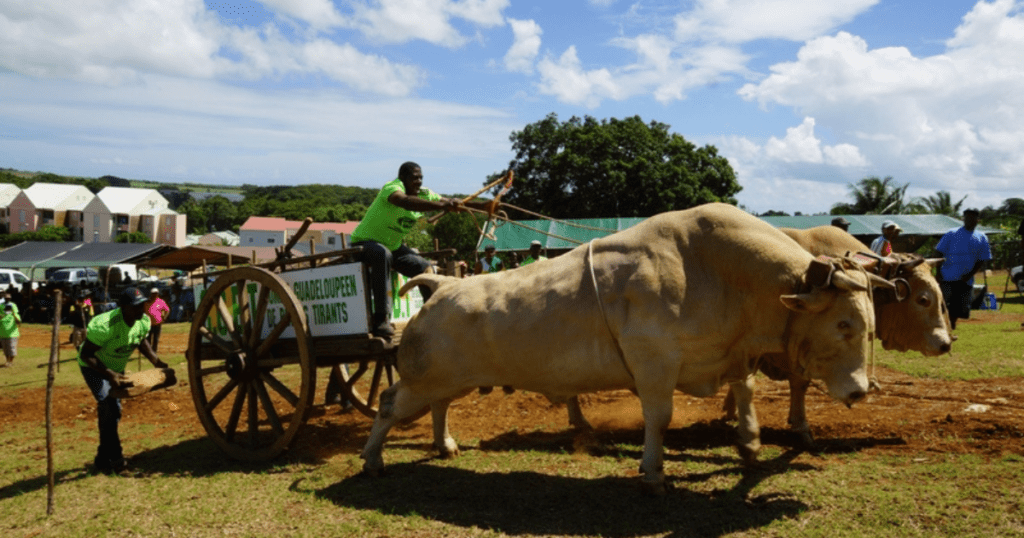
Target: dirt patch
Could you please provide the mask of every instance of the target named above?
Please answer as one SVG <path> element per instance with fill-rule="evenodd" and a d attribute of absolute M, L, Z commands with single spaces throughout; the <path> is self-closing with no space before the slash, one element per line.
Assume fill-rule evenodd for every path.
<path fill-rule="evenodd" d="M 872 393 L 866 401 L 848 409 L 812 388 L 806 403 L 813 434 L 823 450 L 897 454 L 945 452 L 970 453 L 996 457 L 1008 454 L 1024 455 L 1024 384 L 1016 377 L 954 382 L 917 378 L 879 367 L 876 374 L 884 390 Z M 537 395 L 520 391 L 506 396 L 499 388 L 486 396 L 474 394 L 456 402 L 451 409 L 453 434 L 460 440 L 479 439 L 483 449 L 502 450 L 512 443 L 521 446 L 552 439 L 583 449 L 591 449 L 567 433 L 566 411 Z M 359 451 L 373 420 L 357 412 L 343 412 L 336 406 L 317 405 L 293 446 L 294 452 L 326 459 L 337 453 L 354 453 Z M 177 429 L 185 436 L 205 437 L 193 405 L 185 371 L 180 371 L 178 386 L 124 401 L 125 425 L 142 423 Z M 674 419 L 665 444 L 671 449 L 731 442 L 731 426 L 719 422 L 724 389 L 714 398 L 696 398 L 676 393 Z M 626 435 L 642 444 L 640 401 L 627 390 L 583 396 L 583 410 L 600 437 Z M 793 446 L 797 440 L 787 431 L 788 385 L 759 377 L 755 398 L 764 445 Z M 45 412 L 45 389 L 10 391 L 0 403 L 0 423 L 38 422 Z M 95 405 L 85 386 L 55 388 L 54 417 L 57 424 L 95 420 Z M 429 417 L 395 431 L 391 436 L 431 442 Z M 49 347 L 48 333 L 24 329 L 20 347 Z M 162 335 L 161 350 L 169 352 L 184 352 L 187 335 Z M 326 376 L 318 372 L 318 403 L 322 402 Z M 527 434 L 548 431 L 548 437 Z"/>

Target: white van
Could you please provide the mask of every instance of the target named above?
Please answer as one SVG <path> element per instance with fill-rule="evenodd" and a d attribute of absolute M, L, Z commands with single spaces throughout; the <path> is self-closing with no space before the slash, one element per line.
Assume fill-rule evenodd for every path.
<path fill-rule="evenodd" d="M 20 289 L 29 279 L 24 274 L 17 270 L 11 269 L 0 269 L 0 291 L 6 291 L 11 284 L 13 284 Z M 38 282 L 32 282 L 32 289 L 38 289 Z"/>
<path fill-rule="evenodd" d="M 115 264 L 110 266 L 111 271 L 117 270 L 121 272 L 121 282 L 126 277 L 130 278 L 132 282 L 154 282 L 159 279 L 155 276 L 151 276 L 133 264 Z"/>

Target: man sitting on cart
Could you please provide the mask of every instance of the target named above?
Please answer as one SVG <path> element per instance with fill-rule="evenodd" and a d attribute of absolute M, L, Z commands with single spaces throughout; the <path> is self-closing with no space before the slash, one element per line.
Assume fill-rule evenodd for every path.
<path fill-rule="evenodd" d="M 422 186 L 423 174 L 420 166 L 413 162 L 406 162 L 400 166 L 397 178 L 385 184 L 352 234 L 352 245 L 363 247 L 363 260 L 369 268 L 369 284 L 372 301 L 371 333 L 375 336 L 390 339 L 394 334 L 394 327 L 390 322 L 392 307 L 391 297 L 387 288 L 392 268 L 401 274 L 411 278 L 424 272 L 431 266 L 427 260 L 402 242 L 424 212 L 457 210 L 463 202 L 457 199 L 445 198 Z M 485 202 L 466 202 L 467 206 L 485 211 L 488 206 Z M 430 291 L 421 286 L 424 302 L 429 298 Z"/>

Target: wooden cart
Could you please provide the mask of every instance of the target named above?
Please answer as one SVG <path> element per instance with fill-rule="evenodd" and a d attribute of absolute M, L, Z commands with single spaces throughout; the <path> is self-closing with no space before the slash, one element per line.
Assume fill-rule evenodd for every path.
<path fill-rule="evenodd" d="M 361 250 L 356 248 L 259 265 L 233 268 L 208 275 L 213 280 L 203 290 L 190 331 L 187 355 L 190 387 L 198 416 L 213 441 L 232 457 L 243 460 L 262 460 L 273 458 L 289 447 L 313 407 L 317 384 L 315 375 L 318 368 L 330 368 L 330 380 L 326 404 L 338 393 L 369 418 L 375 416 L 380 391 L 396 382 L 395 360 L 399 335 L 391 342 L 369 335 L 369 298 L 366 269 L 357 260 Z"/>

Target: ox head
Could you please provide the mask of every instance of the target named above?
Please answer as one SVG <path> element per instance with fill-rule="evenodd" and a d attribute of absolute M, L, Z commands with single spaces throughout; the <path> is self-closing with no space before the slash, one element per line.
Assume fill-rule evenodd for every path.
<path fill-rule="evenodd" d="M 825 380 L 830 396 L 849 405 L 864 398 L 870 388 L 864 365 L 872 350 L 875 317 L 869 292 L 872 286 L 895 287 L 892 283 L 865 271 L 849 259 L 817 260 L 812 261 L 805 279 L 811 291 L 781 297 L 783 304 L 792 311 L 789 322 L 787 349 L 793 370 L 807 378 Z"/>
<path fill-rule="evenodd" d="M 926 259 L 919 256 L 906 254 L 895 254 L 891 256 L 898 262 L 885 268 L 883 276 L 896 285 L 896 290 L 881 290 L 874 294 L 877 334 L 886 350 L 917 351 L 926 356 L 937 356 L 950 352 L 952 343 L 947 309 L 938 283 L 932 275 L 931 268 L 943 259 Z"/>

